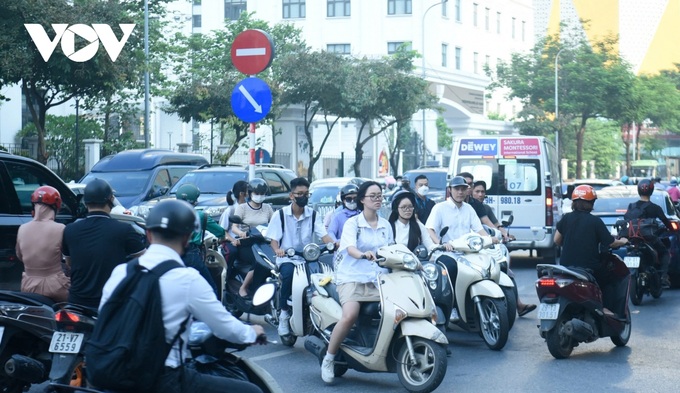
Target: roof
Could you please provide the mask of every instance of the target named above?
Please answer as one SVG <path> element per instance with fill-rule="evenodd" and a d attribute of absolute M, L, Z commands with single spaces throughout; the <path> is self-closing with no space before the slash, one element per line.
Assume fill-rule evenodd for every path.
<path fill-rule="evenodd" d="M 356 177 L 336 177 L 332 178 L 328 178 L 316 180 L 311 183 L 310 188 L 322 187 L 341 186 L 352 183 L 352 184 L 359 185 L 372 179 Z"/>
<path fill-rule="evenodd" d="M 133 149 L 120 152 L 114 155 L 110 155 L 103 158 L 92 167 L 91 172 L 137 171 L 146 170 L 153 168 L 160 165 L 181 165 L 200 166 L 208 163 L 206 158 L 197 154 L 179 153 L 168 150 L 160 149 Z"/>

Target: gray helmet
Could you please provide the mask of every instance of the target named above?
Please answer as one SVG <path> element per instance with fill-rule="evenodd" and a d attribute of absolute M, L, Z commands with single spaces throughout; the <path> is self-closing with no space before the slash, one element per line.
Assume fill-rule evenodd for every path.
<path fill-rule="evenodd" d="M 180 200 L 174 200 L 168 199 L 160 202 L 150 211 L 146 220 L 146 228 L 152 230 L 157 230 L 159 229 L 181 235 L 190 234 L 199 230 L 199 222 L 196 214 L 192 206 L 187 202 Z"/>
<path fill-rule="evenodd" d="M 249 193 L 253 192 L 259 195 L 265 195 L 269 194 L 269 189 L 268 185 L 266 181 L 260 178 L 256 178 L 251 180 L 250 180 L 248 184 L 248 189 Z"/>
<path fill-rule="evenodd" d="M 342 187 L 340 193 L 340 197 L 341 201 L 344 201 L 345 197 L 346 196 L 350 194 L 358 194 L 358 188 L 359 187 L 354 184 L 349 184 Z"/>
<path fill-rule="evenodd" d="M 88 182 L 84 190 L 83 201 L 85 204 L 104 205 L 111 202 L 111 198 L 113 195 L 113 191 L 107 180 L 96 178 Z"/>
<path fill-rule="evenodd" d="M 449 180 L 448 185 L 450 187 L 458 187 L 463 186 L 467 188 L 469 188 L 469 186 L 464 178 L 460 176 L 456 176 Z"/>

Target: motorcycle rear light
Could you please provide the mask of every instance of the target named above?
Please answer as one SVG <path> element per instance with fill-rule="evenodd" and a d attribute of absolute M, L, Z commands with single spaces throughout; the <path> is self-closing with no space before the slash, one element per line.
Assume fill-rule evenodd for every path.
<path fill-rule="evenodd" d="M 553 278 L 542 278 L 537 281 L 537 286 L 540 287 L 555 287 L 556 285 L 556 280 Z"/>
<path fill-rule="evenodd" d="M 558 287 L 563 288 L 572 283 L 573 283 L 573 280 L 569 279 L 558 279 L 554 281 Z"/>
<path fill-rule="evenodd" d="M 80 318 L 79 315 L 63 310 L 61 310 L 55 314 L 55 319 L 57 322 L 64 323 L 76 323 L 80 322 Z"/>
<path fill-rule="evenodd" d="M 671 221 L 671 226 L 673 231 L 678 231 L 680 228 L 680 224 L 676 221 Z"/>

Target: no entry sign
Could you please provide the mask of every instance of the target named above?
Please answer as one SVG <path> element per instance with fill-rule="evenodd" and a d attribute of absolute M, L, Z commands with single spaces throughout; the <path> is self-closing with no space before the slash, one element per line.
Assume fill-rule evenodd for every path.
<path fill-rule="evenodd" d="M 262 72 L 270 65 L 274 55 L 274 45 L 271 36 L 267 33 L 261 30 L 254 29 L 244 31 L 238 35 L 232 44 L 231 51 L 232 64 L 241 72 L 248 75 L 253 75 Z"/>

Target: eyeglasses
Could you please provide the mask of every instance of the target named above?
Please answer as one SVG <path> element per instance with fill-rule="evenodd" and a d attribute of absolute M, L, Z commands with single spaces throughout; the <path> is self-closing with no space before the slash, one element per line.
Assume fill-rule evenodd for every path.
<path fill-rule="evenodd" d="M 344 199 L 345 202 L 351 203 L 356 201 L 356 197 L 349 197 Z"/>
<path fill-rule="evenodd" d="M 310 194 L 308 193 L 304 193 L 301 192 L 297 193 L 293 193 L 292 195 L 296 197 L 309 197 Z"/>
<path fill-rule="evenodd" d="M 369 194 L 371 195 L 366 195 L 366 198 L 368 198 L 373 201 L 377 201 L 382 199 L 383 197 L 383 195 L 381 194 Z"/>
<path fill-rule="evenodd" d="M 414 206 L 410 205 L 411 206 L 401 206 L 397 209 L 404 211 L 409 212 L 407 211 L 412 211 L 414 210 Z"/>

